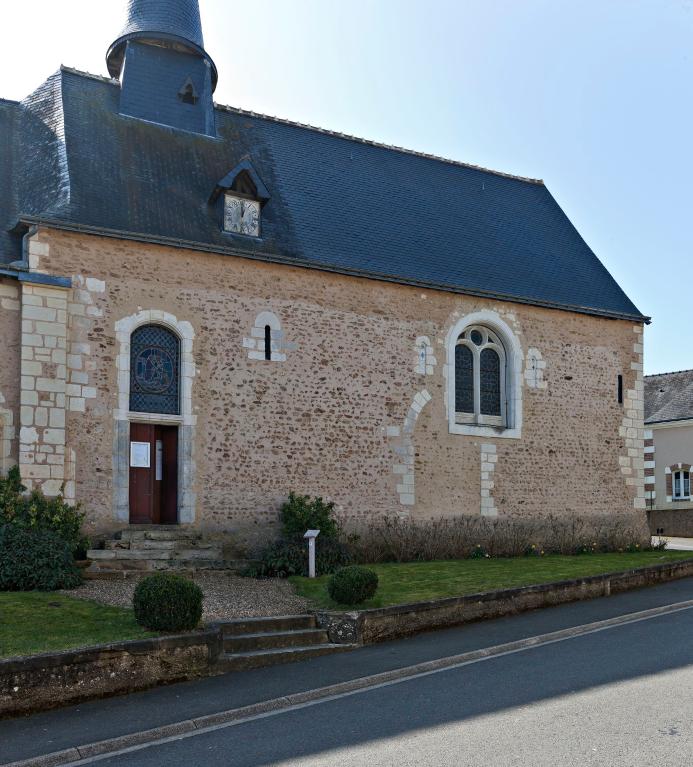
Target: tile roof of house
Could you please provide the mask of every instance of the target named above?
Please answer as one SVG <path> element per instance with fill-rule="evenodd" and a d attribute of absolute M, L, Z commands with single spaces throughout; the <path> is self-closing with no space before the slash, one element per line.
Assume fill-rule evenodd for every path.
<path fill-rule="evenodd" d="M 13 181 L 0 186 L 0 263 L 17 259 L 17 238 L 8 235 L 19 219 L 107 234 L 259 258 L 426 287 L 622 318 L 645 319 L 584 241 L 542 182 L 516 177 L 228 107 L 215 107 L 218 137 L 211 138 L 119 115 L 119 83 L 63 67 L 22 103 L 0 101 L 0 173 Z M 219 208 L 208 203 L 217 182 L 243 160 L 249 160 L 271 195 L 263 211 L 261 240 L 222 233 Z"/>
<path fill-rule="evenodd" d="M 645 423 L 647 424 L 688 419 L 693 419 L 693 369 L 654 375 L 644 377 L 645 387 L 644 391 Z"/>

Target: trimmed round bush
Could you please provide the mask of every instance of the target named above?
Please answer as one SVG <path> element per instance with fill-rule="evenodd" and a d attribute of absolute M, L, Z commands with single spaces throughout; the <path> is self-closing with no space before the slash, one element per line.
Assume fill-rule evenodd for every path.
<path fill-rule="evenodd" d="M 55 533 L 47 530 L 34 530 L 17 525 L 8 524 L 0 527 L 0 591 L 49 591 L 74 588 L 81 583 L 81 574 L 74 562 L 70 545 Z"/>
<path fill-rule="evenodd" d="M 328 583 L 328 592 L 331 598 L 339 604 L 352 605 L 359 604 L 373 597 L 378 589 L 378 576 L 374 571 L 358 566 L 348 566 L 337 571 L 330 579 Z"/>
<path fill-rule="evenodd" d="M 202 607 L 203 593 L 198 585 L 183 577 L 166 573 L 158 573 L 144 578 L 137 584 L 133 599 L 134 614 L 138 623 L 146 628 L 156 631 L 174 631 L 191 630 L 197 627 L 202 616 Z"/>

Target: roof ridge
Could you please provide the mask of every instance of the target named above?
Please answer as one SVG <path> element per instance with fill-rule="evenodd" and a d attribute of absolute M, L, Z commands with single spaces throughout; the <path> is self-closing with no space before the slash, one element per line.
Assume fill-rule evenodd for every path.
<path fill-rule="evenodd" d="M 96 74 L 83 70 L 78 69 L 67 65 L 61 64 L 60 67 L 60 71 L 69 72 L 69 73 L 87 77 L 95 80 L 112 84 L 116 84 L 118 83 L 117 79 Z"/>
<path fill-rule="evenodd" d="M 279 117 L 214 102 L 215 108 L 224 111 L 271 121 L 281 124 L 301 128 L 374 147 L 396 151 L 408 155 L 436 161 L 459 167 L 463 167 L 494 175 L 537 185 L 545 186 L 544 181 L 540 179 L 513 174 L 462 161 L 452 159 L 437 155 L 364 138 L 345 133 Z M 113 84 L 118 83 L 115 79 L 92 73 L 62 64 L 60 70 L 103 82 Z"/>
<path fill-rule="evenodd" d="M 272 121 L 277 123 L 305 129 L 371 146 L 390 150 L 413 156 L 437 161 L 456 166 L 464 167 L 502 177 L 521 181 L 537 185 L 545 186 L 544 181 L 540 179 L 522 176 L 492 169 L 482 166 L 437 155 L 360 137 L 345 133 L 279 117 L 214 102 L 215 108 L 225 111 Z"/>
<path fill-rule="evenodd" d="M 693 373 L 693 369 L 685 369 L 681 370 L 673 371 L 661 373 L 651 374 L 644 376 L 644 378 L 651 378 L 665 376 L 673 375 L 683 373 Z"/>

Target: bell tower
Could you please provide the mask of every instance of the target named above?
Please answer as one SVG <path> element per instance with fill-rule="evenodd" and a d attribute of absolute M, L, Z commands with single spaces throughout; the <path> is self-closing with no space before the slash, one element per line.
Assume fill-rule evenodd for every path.
<path fill-rule="evenodd" d="M 120 35 L 110 47 L 106 57 L 109 74 L 121 83 L 120 114 L 161 124 L 172 128 L 212 136 L 216 135 L 213 102 L 213 94 L 217 81 L 217 70 L 204 45 L 198 0 L 129 0 L 127 8 L 127 21 Z"/>

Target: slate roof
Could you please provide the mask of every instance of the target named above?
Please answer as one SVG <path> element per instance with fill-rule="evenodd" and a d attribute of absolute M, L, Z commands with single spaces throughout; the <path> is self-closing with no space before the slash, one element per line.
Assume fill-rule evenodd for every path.
<path fill-rule="evenodd" d="M 160 39 L 174 41 L 204 55 L 210 62 L 214 70 L 213 79 L 216 84 L 216 69 L 211 59 L 204 50 L 204 41 L 198 0 L 128 0 L 127 11 L 127 21 L 119 36 L 109 49 L 107 56 L 108 70 L 113 77 L 118 77 L 122 61 L 123 47 L 127 39 Z"/>
<path fill-rule="evenodd" d="M 645 390 L 644 395 L 645 420 L 646 424 L 687 419 L 693 419 L 693 370 L 686 370 L 649 376 L 644 377 Z"/>
<path fill-rule="evenodd" d="M 644 319 L 575 229 L 543 183 L 386 146 L 227 107 L 216 107 L 218 138 L 206 137 L 119 115 L 119 83 L 63 68 L 19 105 L 0 101 L 0 163 L 3 170 L 10 164 L 13 183 L 0 186 L 0 262 L 16 259 L 16 245 L 4 232 L 22 220 L 39 220 L 61 226 L 236 254 L 446 290 L 617 317 Z M 220 211 L 208 201 L 217 183 L 236 165 L 248 159 L 271 195 L 263 210 L 261 240 L 222 233 Z"/>

